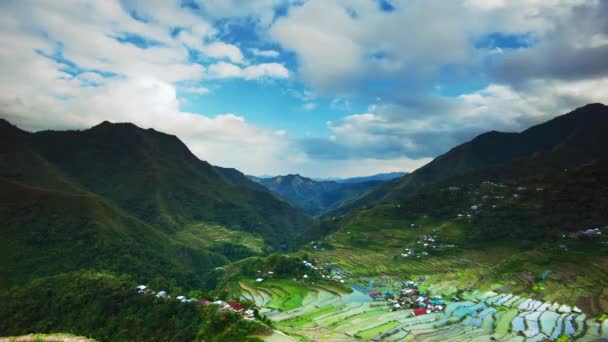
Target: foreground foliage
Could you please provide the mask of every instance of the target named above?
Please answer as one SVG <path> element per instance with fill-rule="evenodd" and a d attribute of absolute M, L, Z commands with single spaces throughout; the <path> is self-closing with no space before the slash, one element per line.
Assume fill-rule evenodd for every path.
<path fill-rule="evenodd" d="M 21 335 L 34 332 L 41 333 L 69 332 L 103 341 L 190 341 L 194 340 L 217 341 L 245 341 L 251 333 L 263 333 L 267 329 L 262 325 L 254 321 L 244 321 L 240 315 L 227 311 L 221 311 L 214 305 L 202 307 L 195 303 L 183 303 L 170 299 L 158 299 L 151 295 L 140 295 L 135 290 L 135 283 L 127 276 L 90 272 L 76 272 L 36 280 L 25 286 L 13 289 L 0 294 L 0 335 L 7 336 Z"/>

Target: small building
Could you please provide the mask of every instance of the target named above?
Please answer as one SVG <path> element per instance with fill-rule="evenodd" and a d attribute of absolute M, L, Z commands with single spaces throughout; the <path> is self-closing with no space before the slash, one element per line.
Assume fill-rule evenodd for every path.
<path fill-rule="evenodd" d="M 169 297 L 166 291 L 159 291 L 156 295 L 157 298 L 167 298 Z"/>
<path fill-rule="evenodd" d="M 148 288 L 144 285 L 140 285 L 136 287 L 138 293 L 145 293 L 147 289 Z"/>
<path fill-rule="evenodd" d="M 264 279 L 262 278 L 258 278 L 257 277 L 256 282 L 259 283 L 263 282 Z"/>
<path fill-rule="evenodd" d="M 415 316 L 423 315 L 427 314 L 427 310 L 424 308 L 419 308 L 421 309 L 416 309 L 412 311 L 412 314 Z"/>
<path fill-rule="evenodd" d="M 232 311 L 238 313 L 243 312 L 243 310 L 244 310 L 239 302 L 234 301 L 229 303 L 230 309 Z"/>
<path fill-rule="evenodd" d="M 249 309 L 244 312 L 244 315 L 249 318 L 253 318 L 255 315 L 255 314 L 254 310 L 250 309 Z"/>

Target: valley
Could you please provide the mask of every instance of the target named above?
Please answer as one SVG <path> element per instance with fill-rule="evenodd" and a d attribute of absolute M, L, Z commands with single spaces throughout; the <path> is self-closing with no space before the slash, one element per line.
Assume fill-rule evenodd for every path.
<path fill-rule="evenodd" d="M 0 267 L 0 316 L 2 336 L 66 332 L 99 340 L 163 340 L 176 335 L 186 340 L 315 341 L 472 341 L 592 341 L 608 337 L 608 160 L 605 149 L 593 147 L 606 138 L 598 127 L 608 128 L 608 108 L 594 103 L 517 134 L 487 133 L 456 147 L 416 171 L 397 178 L 354 181 L 317 181 L 297 175 L 252 180 L 237 170 L 214 166 L 195 157 L 177 137 L 127 124 L 104 123 L 83 131 L 49 131 L 29 133 L 1 120 L 0 171 L 1 262 Z M 162 290 L 163 296 L 140 295 L 137 285 Z M 512 149 L 492 150 L 492 146 L 505 138 Z M 45 298 L 52 299 L 38 312 Z M 81 314 L 92 319 L 79 321 Z"/>

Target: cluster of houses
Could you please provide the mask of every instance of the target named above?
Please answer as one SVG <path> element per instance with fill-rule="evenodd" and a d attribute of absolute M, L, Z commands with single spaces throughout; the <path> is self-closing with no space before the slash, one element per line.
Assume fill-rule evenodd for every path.
<path fill-rule="evenodd" d="M 588 229 L 584 229 L 574 232 L 568 234 L 568 237 L 572 239 L 589 238 L 602 237 L 602 231 L 598 228 L 586 228 Z M 566 237 L 565 233 L 562 237 Z"/>
<path fill-rule="evenodd" d="M 414 309 L 411 315 L 422 315 L 445 310 L 446 304 L 440 296 L 430 297 L 427 293 L 423 293 L 418 289 L 419 285 L 426 279 L 424 277 L 420 277 L 418 281 L 408 281 L 404 287 L 400 290 L 395 292 L 387 291 L 383 294 L 377 291 L 370 291 L 369 296 L 376 300 L 386 301 L 391 305 L 390 310 L 393 311 L 410 309 Z"/>
<path fill-rule="evenodd" d="M 304 266 L 310 269 L 311 269 L 311 271 L 320 273 L 321 278 L 323 279 L 330 280 L 342 283 L 346 282 L 345 281 L 345 280 L 342 275 L 341 275 L 334 271 L 328 270 L 325 268 L 321 266 L 317 266 L 313 264 L 310 262 L 304 260 L 303 262 Z M 308 275 L 305 274 L 303 277 L 304 279 L 308 279 Z"/>
<path fill-rule="evenodd" d="M 272 278 L 274 274 L 274 272 L 272 271 L 268 271 L 267 274 L 269 278 Z M 259 283 L 263 282 L 264 280 L 264 278 L 258 277 L 257 279 L 256 277 L 256 282 Z M 261 276 L 263 271 L 259 270 L 257 272 L 259 276 Z"/>
<path fill-rule="evenodd" d="M 437 229 L 434 229 L 432 235 L 422 235 L 415 246 L 411 247 L 404 248 L 404 251 L 400 255 L 405 258 L 418 258 L 430 255 L 424 250 L 433 249 L 453 248 L 456 246 L 452 244 L 440 244 L 438 236 L 436 235 Z"/>
<path fill-rule="evenodd" d="M 226 302 L 219 300 L 213 302 L 206 299 L 199 299 L 198 304 L 202 306 L 215 305 L 219 306 L 221 310 L 225 310 L 230 311 L 241 314 L 247 319 L 251 320 L 254 319 L 255 314 L 255 310 L 249 309 L 245 310 L 239 302 L 235 301 L 230 302 Z"/>
<path fill-rule="evenodd" d="M 581 234 L 584 235 L 592 236 L 595 235 L 602 235 L 602 233 L 599 228 L 588 228 L 590 229 L 585 229 L 580 231 Z"/>
<path fill-rule="evenodd" d="M 313 263 L 303 260 L 302 262 L 305 267 L 311 270 L 311 273 L 318 273 L 322 279 L 336 281 L 336 282 L 345 283 L 345 278 L 340 273 L 335 270 L 328 267 L 325 268 L 321 266 L 314 265 Z M 263 272 L 261 270 L 257 270 L 258 276 L 255 280 L 258 284 L 264 282 L 264 280 L 261 276 Z M 267 274 L 269 278 L 273 278 L 274 272 L 268 270 Z M 308 280 L 310 277 L 307 273 L 302 276 L 302 280 Z M 295 277 L 293 280 L 296 281 Z"/>
<path fill-rule="evenodd" d="M 220 300 L 216 301 L 212 301 L 205 299 L 186 298 L 186 297 L 181 295 L 174 298 L 181 303 L 189 303 L 196 302 L 199 306 L 218 305 L 220 308 L 220 310 L 228 310 L 233 312 L 242 314 L 246 319 L 254 319 L 255 313 L 253 309 L 244 310 L 240 303 L 236 301 L 230 302 L 225 302 Z M 136 287 L 136 291 L 140 294 L 144 294 L 155 295 L 156 298 L 163 299 L 169 299 L 172 297 L 165 291 L 160 291 L 156 292 L 144 285 L 140 285 Z"/>

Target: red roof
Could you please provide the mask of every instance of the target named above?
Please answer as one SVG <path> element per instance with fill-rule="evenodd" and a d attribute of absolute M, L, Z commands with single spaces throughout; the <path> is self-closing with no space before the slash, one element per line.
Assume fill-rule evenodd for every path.
<path fill-rule="evenodd" d="M 380 295 L 380 293 L 376 291 L 372 291 L 368 294 L 371 296 L 375 296 Z"/>
<path fill-rule="evenodd" d="M 238 312 L 244 310 L 239 302 L 230 302 L 229 305 L 231 309 Z"/>
<path fill-rule="evenodd" d="M 413 314 L 417 316 L 419 315 L 423 315 L 426 314 L 426 309 L 422 308 L 418 309 L 413 310 Z"/>

